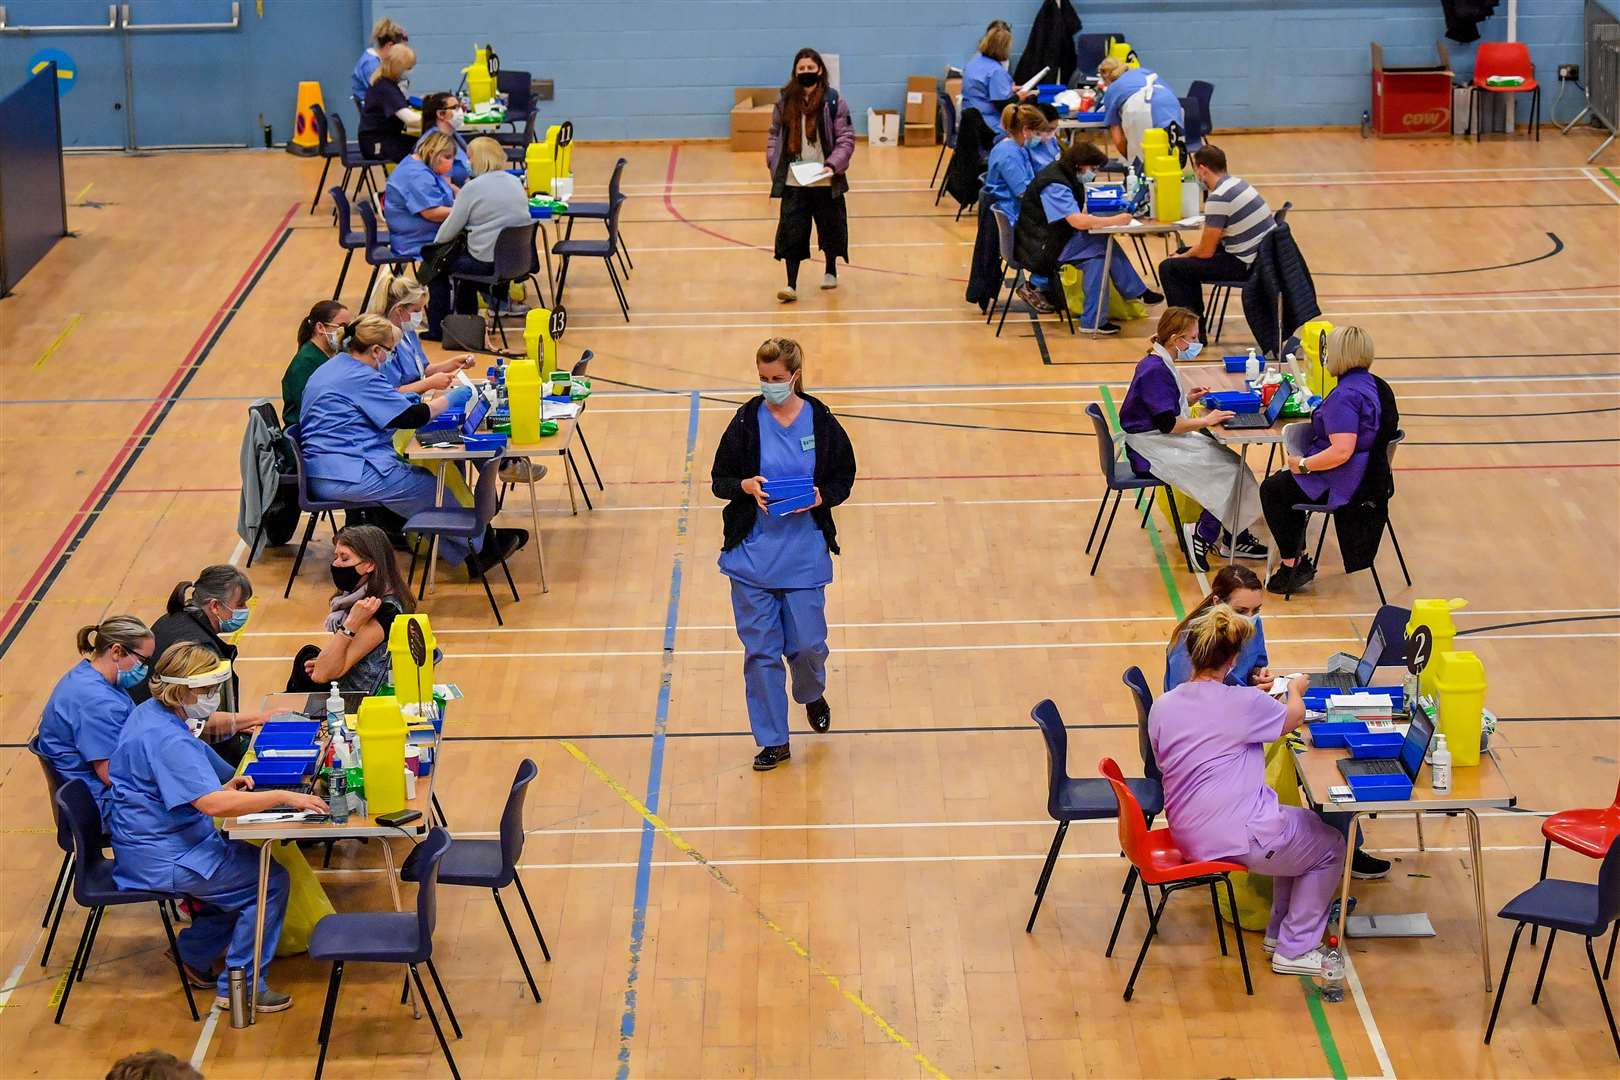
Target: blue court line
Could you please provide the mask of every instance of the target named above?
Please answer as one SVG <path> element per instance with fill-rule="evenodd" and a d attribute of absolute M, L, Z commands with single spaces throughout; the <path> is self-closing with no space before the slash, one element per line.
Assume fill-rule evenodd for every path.
<path fill-rule="evenodd" d="M 683 470 L 683 497 L 675 526 L 675 540 L 663 643 L 663 658 L 652 736 L 644 805 L 654 814 L 658 813 L 670 701 L 684 563 L 684 545 L 692 499 L 693 464 L 699 423 L 700 394 L 694 391 L 691 396 Z M 653 846 L 657 831 L 651 821 L 643 821 L 632 912 L 628 970 L 620 1030 L 616 1080 L 627 1080 L 630 1070 L 630 1043 L 635 1031 L 639 968 L 645 935 Z"/>

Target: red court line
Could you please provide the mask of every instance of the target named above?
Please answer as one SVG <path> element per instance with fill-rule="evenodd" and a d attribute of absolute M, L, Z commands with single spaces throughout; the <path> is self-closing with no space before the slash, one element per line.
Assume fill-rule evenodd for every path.
<path fill-rule="evenodd" d="M 1512 288 L 1458 292 L 1404 293 L 1318 294 L 1318 299 L 1341 299 L 1364 298 L 1387 299 L 1411 299 L 1445 297 L 1470 297 L 1521 294 L 1529 294 L 1620 289 L 1620 282 L 1599 285 L 1532 288 Z"/>
<path fill-rule="evenodd" d="M 31 596 L 49 572 L 52 565 L 66 548 L 82 523 L 127 461 L 142 438 L 149 434 L 150 425 L 213 333 L 263 263 L 274 244 L 297 210 L 298 204 L 294 203 L 286 212 L 226 298 L 215 311 L 183 360 L 171 374 L 164 386 L 94 485 L 19 593 L 0 618 L 0 636 L 7 632 Z"/>

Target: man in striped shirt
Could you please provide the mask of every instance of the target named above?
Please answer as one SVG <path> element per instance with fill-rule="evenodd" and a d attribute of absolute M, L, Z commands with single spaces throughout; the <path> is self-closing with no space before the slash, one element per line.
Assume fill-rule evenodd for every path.
<path fill-rule="evenodd" d="M 1242 281 L 1247 278 L 1263 237 L 1276 226 L 1271 210 L 1258 192 L 1242 179 L 1228 175 L 1226 155 L 1218 146 L 1207 144 L 1192 154 L 1194 173 L 1208 194 L 1204 206 L 1205 225 L 1196 245 L 1182 255 L 1165 259 L 1159 266 L 1159 275 L 1168 305 L 1183 307 L 1198 313 L 1203 331 L 1204 306 L 1202 288 L 1206 282 Z"/>

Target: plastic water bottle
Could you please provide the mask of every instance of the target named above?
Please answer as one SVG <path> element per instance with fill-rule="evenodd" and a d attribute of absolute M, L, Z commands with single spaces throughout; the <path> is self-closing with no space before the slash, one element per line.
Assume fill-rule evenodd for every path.
<path fill-rule="evenodd" d="M 1447 746 L 1444 734 L 1436 734 L 1431 764 L 1431 789 L 1437 793 L 1450 792 L 1452 779 L 1452 757 Z"/>
<path fill-rule="evenodd" d="M 1323 1001 L 1334 1003 L 1342 1002 L 1344 998 L 1344 959 L 1338 947 L 1338 938 L 1330 935 L 1328 949 L 1324 956 L 1320 986 L 1320 996 Z"/>
<path fill-rule="evenodd" d="M 344 769 L 339 766 L 331 771 L 328 784 L 328 801 L 331 819 L 334 824 L 346 824 L 349 818 L 349 804 L 347 790 L 347 778 Z"/>
<path fill-rule="evenodd" d="M 1252 383 L 1257 382 L 1260 375 L 1260 361 L 1255 348 L 1251 346 L 1248 348 L 1245 363 L 1245 375 L 1247 380 Z"/>

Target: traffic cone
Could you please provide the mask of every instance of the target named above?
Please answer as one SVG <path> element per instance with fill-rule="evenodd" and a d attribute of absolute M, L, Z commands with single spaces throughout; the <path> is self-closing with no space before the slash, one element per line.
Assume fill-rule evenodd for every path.
<path fill-rule="evenodd" d="M 317 156 L 320 151 L 320 136 L 315 124 L 313 108 L 319 106 L 324 110 L 320 84 L 316 81 L 301 81 L 298 86 L 297 102 L 293 136 L 285 145 L 288 152 L 302 156 Z"/>

